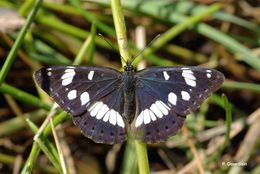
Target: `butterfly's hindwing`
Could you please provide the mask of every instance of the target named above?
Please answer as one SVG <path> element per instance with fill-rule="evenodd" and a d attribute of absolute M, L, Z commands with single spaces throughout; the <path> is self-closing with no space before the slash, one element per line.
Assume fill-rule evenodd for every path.
<path fill-rule="evenodd" d="M 126 131 L 126 124 L 122 116 L 122 109 L 121 100 L 123 96 L 123 92 L 120 88 L 113 91 L 98 101 L 94 102 L 88 109 L 85 113 L 79 116 L 73 117 L 74 123 L 80 127 L 84 135 L 99 143 L 112 144 L 121 142 L 125 141 L 127 136 Z"/>
<path fill-rule="evenodd" d="M 125 123 L 121 115 L 121 110 L 120 101 L 122 97 L 121 83 L 121 73 L 115 70 L 107 68 L 74 66 L 54 66 L 47 68 L 42 68 L 35 73 L 35 79 L 42 89 L 47 93 L 66 111 L 71 114 L 75 124 L 79 126 L 84 135 L 97 142 L 103 142 L 101 143 L 111 144 L 123 141 L 126 139 Z"/>
<path fill-rule="evenodd" d="M 190 111 L 194 111 L 203 101 L 211 93 L 218 89 L 224 80 L 224 76 L 219 72 L 215 70 L 211 70 L 194 67 L 153 67 L 137 72 L 136 76 L 137 80 L 136 91 L 137 100 L 136 107 L 137 107 L 136 116 L 131 126 L 137 138 L 143 139 L 147 142 L 156 142 L 159 140 L 166 140 L 169 136 L 174 134 L 181 126 L 185 117 Z M 141 132 L 142 136 L 139 136 Z"/>

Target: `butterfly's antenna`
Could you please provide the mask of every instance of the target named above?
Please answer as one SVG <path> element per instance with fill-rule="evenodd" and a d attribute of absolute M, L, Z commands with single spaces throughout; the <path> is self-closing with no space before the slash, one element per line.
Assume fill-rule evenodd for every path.
<path fill-rule="evenodd" d="M 160 34 L 159 34 L 154 38 L 153 38 L 151 42 L 144 48 L 134 57 L 132 62 L 143 53 L 146 48 L 150 47 L 153 42 L 160 37 Z"/>
<path fill-rule="evenodd" d="M 116 52 L 118 52 L 118 51 L 106 38 L 100 33 L 98 33 L 99 36 L 103 38 L 108 45 Z M 120 58 L 125 62 L 123 63 L 127 63 L 126 59 L 124 59 L 120 54 Z"/>

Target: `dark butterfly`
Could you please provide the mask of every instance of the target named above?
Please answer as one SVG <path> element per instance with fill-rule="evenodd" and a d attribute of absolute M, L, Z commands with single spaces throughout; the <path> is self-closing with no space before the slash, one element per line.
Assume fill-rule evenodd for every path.
<path fill-rule="evenodd" d="M 46 92 L 67 112 L 71 114 L 74 122 L 81 130 L 84 135 L 98 143 L 112 144 L 125 141 L 130 132 L 136 138 L 144 141 L 150 143 L 165 141 L 170 136 L 174 135 L 182 126 L 187 114 L 192 111 L 196 110 L 201 103 L 213 92 L 219 89 L 224 80 L 224 75 L 216 70 L 193 67 L 152 67 L 136 72 L 129 62 L 122 72 L 109 68 L 99 67 L 69 66 L 54 66 L 47 68 L 42 68 L 35 73 L 35 78 L 40 87 Z"/>

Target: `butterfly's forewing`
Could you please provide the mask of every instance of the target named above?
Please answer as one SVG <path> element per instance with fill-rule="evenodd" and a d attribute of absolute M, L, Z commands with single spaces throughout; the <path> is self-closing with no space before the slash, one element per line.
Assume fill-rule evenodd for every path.
<path fill-rule="evenodd" d="M 74 66 L 55 66 L 47 68 L 42 68 L 35 73 L 35 78 L 40 87 L 47 93 L 66 111 L 71 114 L 75 124 L 79 126 L 84 135 L 90 138 L 96 142 L 100 142 L 108 144 L 111 144 L 125 140 L 126 136 L 125 125 L 122 117 L 120 114 L 120 102 L 122 93 L 121 86 L 121 75 L 118 71 L 107 68 Z"/>
<path fill-rule="evenodd" d="M 182 125 L 186 115 L 191 111 L 196 110 L 201 103 L 209 96 L 209 94 L 217 90 L 223 82 L 224 78 L 223 74 L 215 70 L 211 70 L 194 67 L 152 67 L 138 72 L 136 75 L 137 80 L 136 91 L 137 102 L 136 103 L 137 110 L 135 119 L 132 123 L 131 127 L 136 137 L 147 142 L 151 142 L 164 141 L 170 136 L 175 134 Z"/>

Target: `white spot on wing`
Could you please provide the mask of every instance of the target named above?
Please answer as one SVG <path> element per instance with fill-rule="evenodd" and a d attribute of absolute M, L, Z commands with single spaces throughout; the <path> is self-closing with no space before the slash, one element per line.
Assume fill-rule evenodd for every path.
<path fill-rule="evenodd" d="M 163 116 L 162 112 L 160 110 L 156 105 L 157 104 L 152 104 L 150 108 L 150 110 L 152 110 L 155 115 L 159 118 L 162 118 Z"/>
<path fill-rule="evenodd" d="M 185 80 L 186 84 L 194 87 L 196 86 L 196 80 L 195 76 L 194 76 L 192 71 L 189 69 L 185 69 L 182 71 L 182 75 Z"/>
<path fill-rule="evenodd" d="M 188 70 L 183 70 L 182 75 L 184 78 L 193 79 L 191 80 L 196 80 L 195 76 L 193 75 L 192 71 Z"/>
<path fill-rule="evenodd" d="M 46 73 L 48 74 L 46 75 L 51 76 L 52 74 L 52 72 L 50 71 Z"/>
<path fill-rule="evenodd" d="M 116 125 L 116 111 L 112 109 L 111 109 L 110 113 L 109 122 L 114 125 Z"/>
<path fill-rule="evenodd" d="M 63 72 L 67 73 L 71 73 L 76 71 L 73 69 L 67 69 Z"/>
<path fill-rule="evenodd" d="M 96 116 L 103 105 L 103 102 L 97 102 L 99 103 L 95 104 L 94 108 L 91 110 L 90 114 L 93 118 L 94 117 Z"/>
<path fill-rule="evenodd" d="M 142 124 L 144 120 L 143 110 L 137 117 L 135 124 L 135 127 L 139 127 L 141 124 L 142 126 Z"/>
<path fill-rule="evenodd" d="M 207 78 L 211 78 L 211 76 L 212 70 L 206 70 L 207 74 L 206 73 L 207 77 Z"/>
<path fill-rule="evenodd" d="M 143 112 L 144 122 L 144 124 L 146 124 L 150 123 L 151 119 L 149 114 L 149 110 L 147 109 L 146 108 Z"/>
<path fill-rule="evenodd" d="M 187 79 L 189 78 L 184 78 L 187 85 L 194 87 L 196 86 L 196 81 L 195 80 Z"/>
<path fill-rule="evenodd" d="M 164 103 L 163 101 L 159 100 L 160 103 L 168 110 L 170 110 L 169 106 Z"/>
<path fill-rule="evenodd" d="M 176 105 L 177 101 L 177 95 L 174 93 L 172 92 L 168 94 L 168 100 L 171 104 Z"/>
<path fill-rule="evenodd" d="M 91 105 L 88 109 L 88 111 L 94 110 L 92 109 L 100 102 L 95 102 L 95 103 Z"/>
<path fill-rule="evenodd" d="M 62 80 L 62 85 L 65 86 L 71 83 L 73 79 L 73 77 L 68 78 Z"/>
<path fill-rule="evenodd" d="M 107 105 L 105 104 L 103 104 L 103 105 L 100 109 L 96 116 L 97 119 L 101 119 L 107 112 L 109 109 Z"/>
<path fill-rule="evenodd" d="M 166 72 L 168 71 L 163 71 L 163 73 L 165 80 L 169 80 L 170 77 L 168 73 Z"/>
<path fill-rule="evenodd" d="M 62 85 L 65 86 L 71 83 L 75 74 L 75 70 L 73 69 L 66 69 L 64 72 L 64 73 L 61 78 L 62 80 Z"/>
<path fill-rule="evenodd" d="M 143 124 L 148 124 L 152 121 L 156 121 L 158 116 L 158 118 L 162 118 L 164 115 L 168 115 L 169 113 L 170 108 L 165 103 L 160 100 L 157 101 L 151 105 L 150 109 L 146 109 L 142 111 L 141 112 L 137 117 L 135 124 L 135 127 L 138 127 Z"/>
<path fill-rule="evenodd" d="M 98 101 L 94 103 L 88 110 L 90 112 L 90 116 L 95 117 L 99 120 L 101 119 L 105 122 L 108 122 L 114 125 L 118 124 L 117 125 L 124 128 L 125 126 L 124 120 L 123 119 L 121 115 L 113 109 L 111 109 L 105 104 L 102 102 Z"/>
<path fill-rule="evenodd" d="M 75 99 L 77 96 L 77 91 L 76 90 L 72 90 L 68 92 L 70 93 L 67 94 L 68 99 L 71 100 Z"/>
<path fill-rule="evenodd" d="M 154 114 L 150 109 L 149 112 L 150 116 L 153 122 L 154 121 L 156 120 L 156 116 Z"/>
<path fill-rule="evenodd" d="M 90 71 L 88 74 L 88 79 L 91 80 L 92 80 L 94 75 L 94 71 Z"/>
<path fill-rule="evenodd" d="M 190 97 L 189 93 L 185 91 L 181 91 L 182 99 L 187 101 L 191 98 Z"/>
<path fill-rule="evenodd" d="M 124 122 L 121 115 L 117 112 L 116 113 L 117 125 L 124 128 L 125 126 Z"/>
<path fill-rule="evenodd" d="M 109 120 L 110 112 L 111 111 L 108 111 L 103 118 L 103 121 L 106 122 Z"/>
<path fill-rule="evenodd" d="M 168 111 L 166 107 L 159 101 L 156 101 L 155 103 L 156 105 L 160 110 L 163 114 L 164 115 L 168 115 Z"/>
<path fill-rule="evenodd" d="M 81 105 L 84 105 L 88 103 L 90 98 L 89 99 L 89 95 L 88 92 L 84 92 L 80 95 Z"/>

